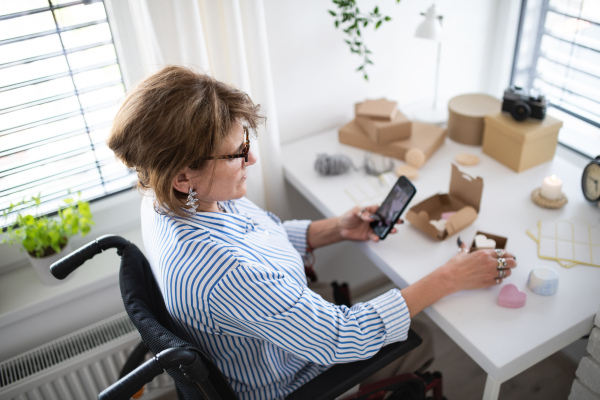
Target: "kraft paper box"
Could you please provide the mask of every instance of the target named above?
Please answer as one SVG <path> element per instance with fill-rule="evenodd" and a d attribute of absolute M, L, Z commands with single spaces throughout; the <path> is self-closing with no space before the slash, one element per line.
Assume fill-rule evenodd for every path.
<path fill-rule="evenodd" d="M 386 144 L 391 142 L 409 138 L 411 134 L 411 121 L 404 115 L 399 110 L 391 121 L 383 121 L 366 117 L 357 116 L 356 121 L 358 124 L 371 140 L 379 144 Z"/>
<path fill-rule="evenodd" d="M 396 108 L 396 102 L 391 102 L 384 99 L 368 100 L 355 104 L 355 109 L 356 121 L 363 131 L 374 142 L 381 144 L 386 144 L 393 141 L 407 139 L 411 134 L 411 122 L 407 117 Z M 395 114 L 389 120 L 374 116 L 372 115 L 390 115 L 390 109 Z M 365 103 L 370 106 L 365 112 Z"/>
<path fill-rule="evenodd" d="M 427 160 L 444 142 L 446 130 L 436 126 L 418 122 L 411 122 L 411 134 L 410 138 L 403 140 L 391 142 L 384 145 L 373 142 L 361 129 L 355 119 L 340 128 L 339 133 L 339 142 L 345 144 L 401 160 L 403 160 L 407 151 L 412 148 L 417 148 L 422 150 Z"/>
<path fill-rule="evenodd" d="M 476 220 L 479 211 L 483 188 L 483 179 L 480 177 L 474 178 L 462 172 L 452 163 L 452 169 L 449 194 L 437 194 L 432 196 L 410 208 L 405 218 L 413 225 L 434 239 L 441 240 L 453 235 L 468 226 Z M 447 219 L 445 231 L 439 232 L 430 222 L 430 220 L 439 220 L 442 213 L 452 211 L 456 212 Z"/>
<path fill-rule="evenodd" d="M 475 235 L 476 236 L 480 234 L 484 235 L 489 239 L 493 239 L 496 243 L 496 249 L 506 249 L 507 240 L 509 240 L 505 237 L 504 237 L 493 234 L 480 231 L 477 231 Z M 478 250 L 479 250 L 476 246 L 475 241 L 475 237 L 469 250 L 472 252 Z"/>
<path fill-rule="evenodd" d="M 478 146 L 482 145 L 484 126 L 484 119 L 485 115 L 498 113 L 501 109 L 501 101 L 496 98 L 486 94 L 480 93 L 458 95 L 448 101 L 448 117 L 447 126 L 449 138 L 459 143 Z"/>
<path fill-rule="evenodd" d="M 356 116 L 364 117 L 386 121 L 392 121 L 397 113 L 397 102 L 389 101 L 385 99 L 378 99 L 376 100 L 365 100 L 364 102 L 360 103 L 355 106 L 355 112 Z"/>
<path fill-rule="evenodd" d="M 561 121 L 548 115 L 542 121 L 529 118 L 528 120 L 520 122 L 515 120 L 507 113 L 499 113 L 485 116 L 484 132 L 482 148 L 483 152 L 489 155 L 515 171 L 519 172 L 544 162 L 551 160 L 554 156 L 557 147 L 559 131 L 562 125 Z"/>

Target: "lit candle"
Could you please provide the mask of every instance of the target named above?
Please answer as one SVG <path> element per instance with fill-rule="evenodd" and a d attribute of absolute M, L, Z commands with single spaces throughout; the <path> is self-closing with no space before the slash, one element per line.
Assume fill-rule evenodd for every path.
<path fill-rule="evenodd" d="M 562 194 L 562 181 L 554 175 L 544 178 L 542 185 L 540 193 L 543 198 L 550 200 L 556 200 L 560 198 Z"/>

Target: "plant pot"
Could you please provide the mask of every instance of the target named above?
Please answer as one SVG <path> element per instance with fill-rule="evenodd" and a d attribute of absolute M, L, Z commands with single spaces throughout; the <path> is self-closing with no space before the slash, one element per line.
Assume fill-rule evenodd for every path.
<path fill-rule="evenodd" d="M 44 284 L 49 285 L 56 285 L 60 283 L 65 281 L 67 279 L 60 280 L 56 278 L 51 274 L 50 267 L 53 263 L 64 257 L 72 251 L 70 246 L 67 242 L 67 245 L 58 253 L 53 254 L 49 256 L 41 258 L 32 257 L 28 252 L 27 255 L 33 267 L 39 278 Z M 69 277 L 73 275 L 71 274 Z"/>

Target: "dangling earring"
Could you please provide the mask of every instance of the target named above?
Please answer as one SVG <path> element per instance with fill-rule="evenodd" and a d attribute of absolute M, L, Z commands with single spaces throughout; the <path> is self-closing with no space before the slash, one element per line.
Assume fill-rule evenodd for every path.
<path fill-rule="evenodd" d="M 192 187 L 190 187 L 188 193 L 187 201 L 186 206 L 190 206 L 190 210 L 192 214 L 196 214 L 196 210 L 198 206 L 198 204 L 197 204 L 199 200 L 195 197 L 197 193 L 196 193 Z"/>

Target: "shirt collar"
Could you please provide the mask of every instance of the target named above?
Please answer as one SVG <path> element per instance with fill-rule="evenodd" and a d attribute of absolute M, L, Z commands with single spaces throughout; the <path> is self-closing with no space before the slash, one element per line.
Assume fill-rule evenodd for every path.
<path fill-rule="evenodd" d="M 235 205 L 234 201 L 231 200 L 219 203 L 224 207 L 227 212 L 199 212 L 185 219 L 185 223 L 199 228 L 218 231 L 227 234 L 232 234 L 239 237 L 243 237 L 250 232 L 258 230 L 249 215 L 240 213 Z"/>

